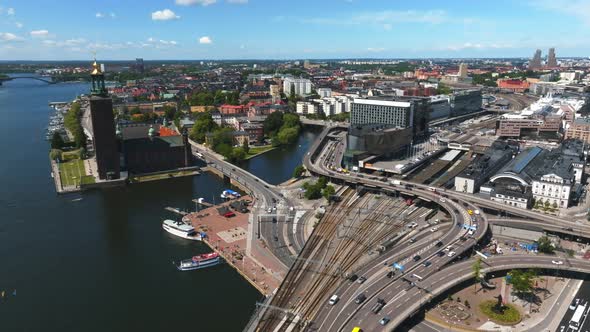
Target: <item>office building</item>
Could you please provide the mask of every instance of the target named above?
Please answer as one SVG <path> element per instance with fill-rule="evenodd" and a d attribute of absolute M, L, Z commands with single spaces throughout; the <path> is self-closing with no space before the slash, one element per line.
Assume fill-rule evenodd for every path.
<path fill-rule="evenodd" d="M 321 97 L 320 98 L 328 97 L 332 97 L 332 90 L 329 88 L 318 88 L 317 90 L 317 94 Z"/>
<path fill-rule="evenodd" d="M 555 52 L 555 48 L 549 48 L 548 53 L 547 62 L 547 66 L 550 67 L 557 67 L 557 62 Z"/>
<path fill-rule="evenodd" d="M 472 113 L 476 112 L 481 111 L 483 102 L 481 90 L 477 89 L 471 90 L 458 90 L 452 93 L 450 97 L 451 112 L 451 116 L 458 116 Z"/>
<path fill-rule="evenodd" d="M 541 54 L 542 54 L 540 49 L 537 49 L 532 59 L 530 60 L 529 65 L 529 69 L 538 69 L 542 67 L 541 58 Z"/>
<path fill-rule="evenodd" d="M 376 124 L 383 125 L 388 125 L 396 127 L 405 128 L 413 126 L 414 112 L 415 105 L 410 101 L 391 101 L 371 99 L 355 99 L 351 105 L 351 116 L 350 118 L 351 126 Z"/>
<path fill-rule="evenodd" d="M 312 82 L 308 79 L 300 78 L 286 77 L 283 82 L 283 92 L 286 96 L 290 96 L 292 94 L 299 96 L 306 96 L 312 94 Z"/>
<path fill-rule="evenodd" d="M 317 107 L 316 103 L 310 102 L 297 102 L 296 107 L 296 113 L 304 115 L 309 114 L 316 114 L 317 112 Z"/>
<path fill-rule="evenodd" d="M 116 135 L 114 119 L 112 99 L 108 96 L 105 84 L 104 75 L 95 59 L 93 65 L 93 69 L 91 75 L 91 95 L 89 99 L 90 111 L 90 127 L 88 131 L 91 133 L 91 138 L 95 155 L 99 179 L 104 180 L 111 180 L 120 178 L 120 159 Z"/>
<path fill-rule="evenodd" d="M 143 58 L 136 58 L 136 59 L 134 67 L 135 71 L 140 72 L 138 73 L 143 73 L 145 69 L 144 65 L 144 61 Z"/>

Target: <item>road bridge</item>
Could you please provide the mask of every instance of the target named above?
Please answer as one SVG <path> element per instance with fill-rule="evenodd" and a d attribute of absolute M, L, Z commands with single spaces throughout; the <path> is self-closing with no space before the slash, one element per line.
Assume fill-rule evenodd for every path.
<path fill-rule="evenodd" d="M 0 78 L 0 85 L 5 81 L 9 81 L 17 79 L 31 79 L 36 80 L 47 83 L 48 84 L 56 84 L 59 82 L 55 82 L 49 79 L 41 78 L 43 77 L 31 76 L 14 76 L 16 77 Z"/>

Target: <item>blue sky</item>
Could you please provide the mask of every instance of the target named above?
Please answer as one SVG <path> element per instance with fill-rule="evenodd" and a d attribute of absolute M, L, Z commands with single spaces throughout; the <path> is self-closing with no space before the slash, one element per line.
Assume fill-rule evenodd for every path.
<path fill-rule="evenodd" d="M 95 50 L 99 59 L 133 59 L 138 56 L 147 59 L 277 59 L 439 57 L 498 57 L 531 56 L 536 48 L 557 47 L 557 56 L 590 56 L 590 0 L 497 0 L 493 1 L 463 0 L 436 1 L 360 0 L 141 0 L 36 0 L 0 0 L 0 60 L 55 60 L 88 59 Z"/>

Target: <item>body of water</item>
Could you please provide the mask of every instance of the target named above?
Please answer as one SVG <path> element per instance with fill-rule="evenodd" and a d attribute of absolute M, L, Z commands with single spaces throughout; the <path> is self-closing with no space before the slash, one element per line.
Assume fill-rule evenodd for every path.
<path fill-rule="evenodd" d="M 306 127 L 295 144 L 286 146 L 282 146 L 247 161 L 241 166 L 246 170 L 256 175 L 270 184 L 279 184 L 291 178 L 295 167 L 302 164 L 303 158 L 307 152 L 311 143 L 318 137 L 321 132 L 321 127 Z"/>
<path fill-rule="evenodd" d="M 241 331 L 253 311 L 260 294 L 227 265 L 189 272 L 178 272 L 170 262 L 209 251 L 205 245 L 173 237 L 161 229 L 162 218 L 175 217 L 164 211 L 164 207 L 194 208 L 191 198 L 202 197 L 211 202 L 226 186 L 217 177 L 207 174 L 191 178 L 174 179 L 67 196 L 56 196 L 48 160 L 48 142 L 44 141 L 46 127 L 52 110 L 47 106 L 49 101 L 68 101 L 89 90 L 88 84 L 65 84 L 49 85 L 36 81 L 23 79 L 6 82 L 0 89 L 0 229 L 0 290 L 9 295 L 0 302 L 0 331 L 158 331 L 181 330 L 216 331 Z M 249 168 L 264 177 L 261 163 L 273 157 L 272 153 L 251 161 Z M 273 182 L 285 180 L 288 171 L 268 178 Z M 304 148 L 297 145 L 294 153 L 300 156 Z M 277 170 L 287 163 L 271 167 Z M 11 295 L 16 288 L 17 296 Z"/>

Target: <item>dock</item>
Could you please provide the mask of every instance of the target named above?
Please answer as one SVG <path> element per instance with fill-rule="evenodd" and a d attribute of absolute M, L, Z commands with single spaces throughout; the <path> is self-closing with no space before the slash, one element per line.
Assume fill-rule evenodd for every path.
<path fill-rule="evenodd" d="M 244 213 L 234 210 L 235 217 L 224 217 L 217 209 L 224 208 L 230 209 L 230 202 L 225 202 L 218 205 L 209 204 L 210 206 L 200 211 L 188 214 L 184 219 L 191 222 L 196 231 L 207 233 L 207 237 L 203 239 L 204 243 L 217 253 L 263 295 L 269 295 L 280 285 L 283 275 L 280 267 L 267 260 L 265 256 L 254 253 L 249 253 L 247 249 L 248 237 L 253 235 L 248 234 L 250 212 Z M 244 196 L 239 200 L 251 200 L 250 196 Z"/>
<path fill-rule="evenodd" d="M 192 201 L 197 204 L 200 205 L 204 206 L 205 207 L 210 207 L 215 206 L 211 203 L 210 203 L 203 201 L 199 202 L 198 199 L 193 199 Z"/>
<path fill-rule="evenodd" d="M 186 216 L 188 213 L 184 211 L 182 211 L 177 208 L 169 207 L 167 207 L 164 209 L 170 212 L 178 214 L 182 216 Z"/>

